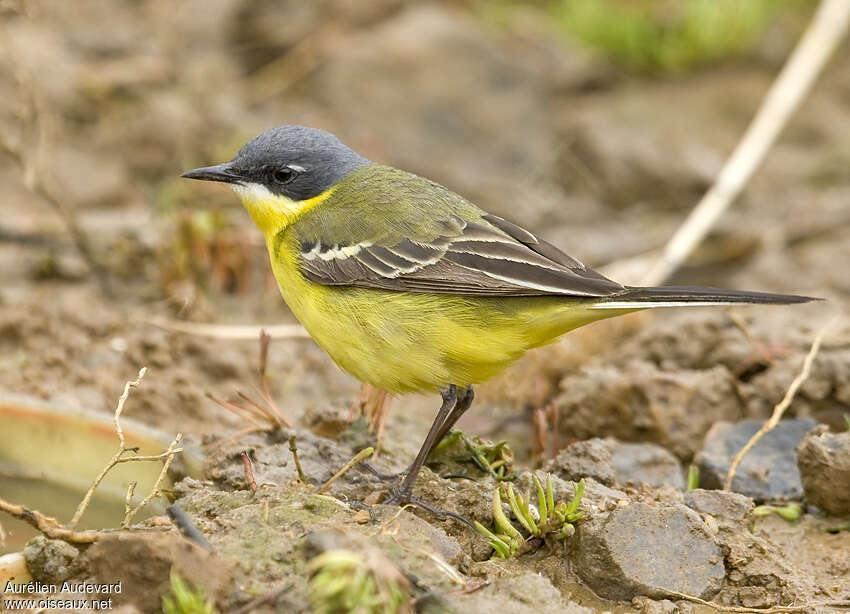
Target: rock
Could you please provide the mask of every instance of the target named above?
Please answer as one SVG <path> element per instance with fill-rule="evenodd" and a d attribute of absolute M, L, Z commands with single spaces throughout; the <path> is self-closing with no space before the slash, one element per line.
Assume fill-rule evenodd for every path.
<path fill-rule="evenodd" d="M 773 430 L 765 434 L 747 454 L 738 468 L 732 486 L 732 490 L 751 497 L 758 501 L 800 499 L 804 493 L 794 451 L 807 432 L 815 426 L 815 422 L 809 419 L 782 420 Z M 706 435 L 702 451 L 696 456 L 695 461 L 699 466 L 702 485 L 708 488 L 720 488 L 727 475 L 733 458 L 763 424 L 757 420 L 744 420 L 734 424 L 727 422 L 717 422 Z"/>
<path fill-rule="evenodd" d="M 556 400 L 559 410 L 559 428 L 563 437 L 588 438 L 604 434 L 625 441 L 651 441 L 660 443 L 680 459 L 688 459 L 699 450 L 699 443 L 716 420 L 739 420 L 743 408 L 735 390 L 734 379 L 728 368 L 720 365 L 700 370 L 681 369 L 670 373 L 644 359 L 637 359 L 620 366 L 608 364 L 593 364 L 585 366 L 561 380 L 562 392 Z"/>
<path fill-rule="evenodd" d="M 685 486 L 681 466 L 677 458 L 666 449 L 658 445 L 650 443 L 629 443 L 610 440 L 610 445 L 616 481 L 619 484 L 646 484 L 657 487 L 668 486 L 681 489 Z"/>
<path fill-rule="evenodd" d="M 695 489 L 684 494 L 684 504 L 702 514 L 706 514 L 726 520 L 738 521 L 746 519 L 755 505 L 751 498 L 737 493 L 721 490 Z"/>
<path fill-rule="evenodd" d="M 577 481 L 583 478 L 592 478 L 601 483 L 608 486 L 614 485 L 615 474 L 611 449 L 611 445 L 608 441 L 598 438 L 594 438 L 586 441 L 575 442 L 561 451 L 557 457 L 547 464 L 545 470 L 565 480 L 572 481 Z"/>
<path fill-rule="evenodd" d="M 446 597 L 450 610 L 467 614 L 491 614 L 495 612 L 509 612 L 513 614 L 559 614 L 565 612 L 572 614 L 591 614 L 594 610 L 565 599 L 557 588 L 545 577 L 537 573 L 528 572 L 520 575 L 501 575 L 493 578 L 489 584 L 480 590 L 472 592 L 454 591 Z"/>
<path fill-rule="evenodd" d="M 23 552 L 27 567 L 34 579 L 47 584 L 60 584 L 78 571 L 80 566 L 78 562 L 79 551 L 73 546 L 61 540 L 52 540 L 40 535 L 34 538 L 28 542 Z"/>
<path fill-rule="evenodd" d="M 850 514 L 850 432 L 830 433 L 825 426 L 821 426 L 807 434 L 797 448 L 797 462 L 805 492 L 806 501 L 833 515 L 841 516 Z"/>
<path fill-rule="evenodd" d="M 608 599 L 627 600 L 642 595 L 661 599 L 670 596 L 666 591 L 671 590 L 710 599 L 720 588 L 725 576 L 722 552 L 705 524 L 694 511 L 682 505 L 662 507 L 641 503 L 633 503 L 612 512 L 606 517 L 595 518 L 577 525 L 578 545 L 573 569 L 597 594 Z"/>

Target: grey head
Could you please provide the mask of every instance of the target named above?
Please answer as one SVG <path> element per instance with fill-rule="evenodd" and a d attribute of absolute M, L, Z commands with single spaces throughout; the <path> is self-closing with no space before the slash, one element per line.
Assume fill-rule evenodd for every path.
<path fill-rule="evenodd" d="M 296 200 L 303 200 L 319 195 L 335 185 L 353 170 L 367 165 L 371 162 L 350 149 L 331 133 L 313 128 L 294 125 L 286 125 L 265 132 L 245 144 L 231 161 L 214 166 L 196 169 L 182 173 L 183 177 L 195 179 L 245 185 L 258 184 L 265 186 L 270 192 Z"/>

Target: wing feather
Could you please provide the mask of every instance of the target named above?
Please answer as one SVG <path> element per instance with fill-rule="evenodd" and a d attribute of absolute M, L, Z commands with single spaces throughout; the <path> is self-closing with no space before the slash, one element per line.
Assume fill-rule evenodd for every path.
<path fill-rule="evenodd" d="M 406 237 L 389 245 L 363 242 L 347 246 L 329 245 L 314 241 L 301 243 L 301 270 L 308 279 L 322 285 L 343 285 L 399 291 L 489 296 L 520 296 L 555 295 L 595 297 L 611 295 L 623 291 L 623 286 L 586 267 L 580 262 L 526 230 L 499 217 L 485 214 L 479 220 L 468 221 L 454 215 L 444 220 L 438 220 L 435 226 L 441 234 L 426 242 Z"/>

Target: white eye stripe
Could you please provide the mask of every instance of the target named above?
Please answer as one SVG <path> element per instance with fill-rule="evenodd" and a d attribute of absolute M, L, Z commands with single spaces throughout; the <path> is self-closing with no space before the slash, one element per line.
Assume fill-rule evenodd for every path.
<path fill-rule="evenodd" d="M 291 164 L 290 164 L 286 166 L 289 166 L 287 167 L 294 171 L 299 172 L 305 172 L 305 168 L 299 165 Z"/>

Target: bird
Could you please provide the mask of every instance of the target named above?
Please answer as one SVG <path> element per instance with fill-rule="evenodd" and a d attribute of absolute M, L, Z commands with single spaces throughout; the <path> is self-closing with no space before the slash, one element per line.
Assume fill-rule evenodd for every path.
<path fill-rule="evenodd" d="M 352 150 L 331 133 L 312 127 L 285 125 L 264 132 L 244 145 L 229 162 L 183 172 L 183 178 L 227 183 L 239 196 L 245 209 L 264 235 L 272 270 L 286 304 L 320 347 L 345 371 L 363 382 L 397 395 L 411 392 L 438 391 L 443 400 L 423 443 L 400 483 L 391 488 L 388 504 L 421 503 L 412 494 L 416 478 L 429 455 L 473 403 L 474 386 L 502 372 L 530 349 L 556 341 L 562 334 L 595 321 L 649 308 L 752 304 L 792 304 L 813 301 L 813 297 L 689 286 L 633 287 L 609 279 L 527 229 L 484 210 L 448 188 L 412 173 L 371 161 Z"/>

